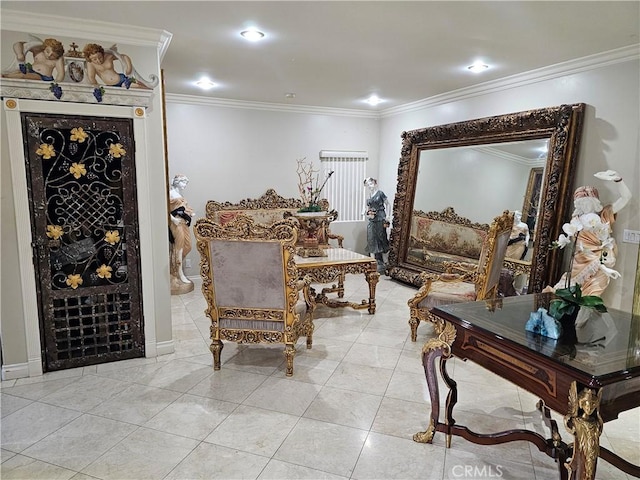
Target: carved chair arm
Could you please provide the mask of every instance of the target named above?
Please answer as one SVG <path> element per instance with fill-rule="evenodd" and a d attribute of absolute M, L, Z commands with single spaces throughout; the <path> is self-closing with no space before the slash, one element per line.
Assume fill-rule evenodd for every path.
<path fill-rule="evenodd" d="M 327 236 L 329 239 L 333 239 L 337 240 L 339 248 L 343 248 L 343 244 L 344 236 L 336 234 L 334 234 L 329 231 L 328 233 L 327 231 Z"/>

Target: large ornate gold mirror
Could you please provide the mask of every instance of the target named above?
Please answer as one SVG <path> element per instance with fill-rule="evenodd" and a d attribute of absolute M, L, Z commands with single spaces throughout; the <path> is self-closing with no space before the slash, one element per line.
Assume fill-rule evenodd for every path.
<path fill-rule="evenodd" d="M 452 218 L 469 228 L 479 231 L 504 210 L 519 211 L 529 233 L 527 248 L 519 251 L 511 264 L 528 272 L 528 292 L 537 292 L 558 278 L 561 261 L 557 251 L 549 248 L 561 231 L 561 225 L 571 206 L 571 193 L 585 104 L 573 104 L 497 116 L 403 132 L 402 150 L 398 170 L 398 181 L 393 210 L 393 222 L 390 239 L 389 274 L 394 279 L 420 286 L 419 272 L 432 268 L 414 247 L 416 224 L 422 217 L 444 222 Z M 460 239 L 467 246 L 467 239 Z"/>

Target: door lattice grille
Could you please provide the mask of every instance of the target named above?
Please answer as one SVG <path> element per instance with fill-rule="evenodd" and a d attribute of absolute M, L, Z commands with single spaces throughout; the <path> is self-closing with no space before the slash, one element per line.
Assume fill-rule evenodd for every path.
<path fill-rule="evenodd" d="M 92 356 L 97 356 L 110 353 L 127 352 L 139 347 L 134 337 L 131 313 L 130 295 L 126 293 L 100 294 L 68 298 L 53 299 L 53 314 L 54 322 L 53 333 L 58 360 L 66 360 Z"/>
<path fill-rule="evenodd" d="M 131 120 L 22 113 L 22 120 L 28 171 L 28 179 L 38 286 L 40 321 L 46 371 L 94 364 L 144 355 L 144 348 L 135 173 L 134 145 Z"/>

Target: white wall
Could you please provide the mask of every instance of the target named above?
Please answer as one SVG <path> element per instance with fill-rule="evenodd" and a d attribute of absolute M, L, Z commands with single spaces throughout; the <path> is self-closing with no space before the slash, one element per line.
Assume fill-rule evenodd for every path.
<path fill-rule="evenodd" d="M 397 163 L 400 156 L 401 142 L 400 136 L 403 131 L 478 118 L 558 105 L 583 102 L 587 104 L 583 131 L 574 186 L 589 184 L 598 187 L 602 203 L 610 203 L 619 197 L 614 184 L 594 179 L 593 173 L 611 168 L 621 173 L 634 196 L 630 204 L 619 213 L 613 231 L 620 247 L 616 267 L 622 274 L 622 279 L 613 281 L 603 295 L 606 305 L 631 311 L 638 251 L 638 246 L 621 242 L 624 229 L 640 229 L 638 213 L 640 209 L 640 67 L 636 53 L 635 58 L 627 61 L 584 70 L 571 74 L 519 85 L 493 89 L 484 94 L 464 95 L 458 101 L 452 93 L 450 101 L 426 103 L 424 107 L 383 117 L 381 121 L 380 166 L 379 178 L 380 184 L 392 199 L 395 193 Z"/>
<path fill-rule="evenodd" d="M 285 198 L 299 197 L 296 159 L 305 157 L 319 167 L 319 151 L 324 150 L 367 151 L 369 155 L 367 175 L 375 176 L 379 169 L 379 120 L 368 115 L 356 116 L 243 109 L 205 104 L 178 103 L 183 99 L 177 96 L 167 96 L 167 116 L 169 171 L 170 180 L 177 173 L 183 173 L 191 180 L 183 194 L 196 213 L 196 217 L 204 217 L 206 201 L 210 200 L 236 202 L 248 198 L 260 198 L 268 188 L 273 188 Z M 345 247 L 363 252 L 366 244 L 366 225 L 364 221 L 358 222 L 332 222 L 331 231 L 345 236 Z M 192 267 L 184 269 L 187 276 L 198 276 L 199 255 L 195 248 L 189 255 Z"/>
<path fill-rule="evenodd" d="M 423 103 L 385 112 L 380 119 L 324 113 L 320 114 L 206 104 L 206 99 L 167 97 L 167 117 L 170 177 L 177 173 L 185 173 L 192 180 L 184 194 L 199 215 L 203 215 L 205 202 L 210 199 L 235 202 L 245 198 L 258 198 L 270 186 L 286 197 L 297 197 L 296 158 L 318 161 L 318 152 L 323 149 L 368 150 L 371 159 L 367 174 L 378 178 L 380 188 L 394 201 L 402 131 L 567 103 L 587 103 L 586 114 L 574 186 L 592 184 L 598 186 L 603 202 L 610 202 L 617 198 L 614 186 L 592 178 L 593 173 L 611 168 L 619 171 L 634 194 L 631 204 L 619 213 L 613 232 L 619 243 L 618 269 L 624 277 L 612 282 L 604 295 L 605 302 L 613 308 L 631 309 L 638 246 L 621 242 L 623 228 L 640 229 L 638 217 L 640 190 L 639 143 L 640 118 L 640 71 L 637 53 L 622 61 L 603 62 L 598 68 L 583 67 L 568 75 L 532 75 L 533 80 L 513 81 L 482 90 L 486 93 L 465 92 L 459 95 L 453 92 L 444 99 L 427 99 Z M 345 246 L 363 253 L 366 240 L 365 221 L 332 225 L 332 230 L 345 236 Z M 191 251 L 192 266 L 186 274 L 197 277 L 198 253 Z"/>

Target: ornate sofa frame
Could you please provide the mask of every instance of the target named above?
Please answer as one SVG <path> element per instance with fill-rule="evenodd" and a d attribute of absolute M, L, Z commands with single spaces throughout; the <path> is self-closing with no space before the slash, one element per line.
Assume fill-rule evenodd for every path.
<path fill-rule="evenodd" d="M 236 216 L 241 213 L 251 218 L 257 223 L 268 225 L 288 217 L 297 212 L 304 204 L 301 199 L 291 198 L 285 198 L 276 193 L 275 189 L 268 189 L 264 195 L 257 199 L 248 198 L 236 203 L 226 202 L 222 203 L 212 200 L 207 201 L 205 209 L 206 218 L 220 224 L 225 224 Z M 340 235 L 332 234 L 329 229 L 330 222 L 336 220 L 338 216 L 338 212 L 334 210 L 329 210 L 329 205 L 327 199 L 323 199 L 319 202 L 321 207 L 329 212 L 329 223 L 319 237 L 321 246 L 329 246 L 328 242 L 331 238 L 335 240 L 342 249 L 344 237 Z M 297 244 L 301 244 L 300 237 Z"/>

